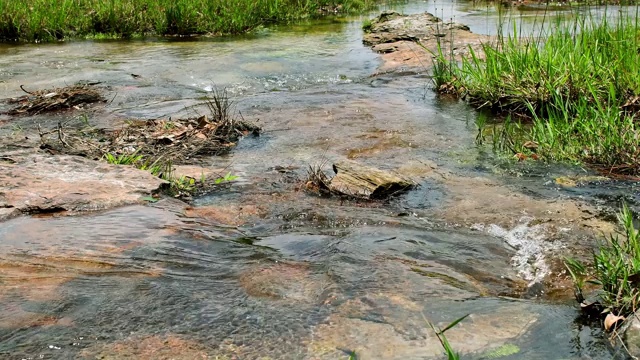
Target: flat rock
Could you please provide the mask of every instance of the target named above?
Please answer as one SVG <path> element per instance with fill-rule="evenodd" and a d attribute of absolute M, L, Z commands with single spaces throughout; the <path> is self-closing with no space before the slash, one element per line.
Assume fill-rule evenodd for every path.
<path fill-rule="evenodd" d="M 406 178 L 398 174 L 358 164 L 354 162 L 344 161 L 333 165 L 333 169 L 336 174 L 331 180 L 329 187 L 332 192 L 338 193 L 359 198 L 376 199 L 382 199 L 392 195 L 412 188 L 416 184 L 411 180 Z"/>
<path fill-rule="evenodd" d="M 439 18 L 429 13 L 425 13 L 410 15 L 402 15 L 396 12 L 388 11 L 383 13 L 373 20 L 370 28 L 363 38 L 364 45 L 372 46 L 384 43 L 391 43 L 399 41 L 421 41 L 433 39 L 437 37 L 445 37 L 451 34 L 451 31 L 461 31 L 470 32 L 469 27 L 463 24 L 452 22 L 444 22 Z"/>
<path fill-rule="evenodd" d="M 457 60 L 466 55 L 473 49 L 477 56 L 483 56 L 482 43 L 492 39 L 487 36 L 472 33 L 467 25 L 454 22 L 444 22 L 439 18 L 429 13 L 425 13 L 410 15 L 404 15 L 388 10 L 372 20 L 371 26 L 363 36 L 363 43 L 382 55 L 384 63 L 378 71 L 385 72 L 399 70 L 424 69 L 432 63 L 433 54 L 437 53 L 439 44 L 446 56 L 452 56 Z"/>
<path fill-rule="evenodd" d="M 349 307 L 345 314 L 332 314 L 327 321 L 315 328 L 313 339 L 309 345 L 308 352 L 314 356 L 310 358 L 331 359 L 340 358 L 341 354 L 337 349 L 355 350 L 359 359 L 442 359 L 443 350 L 441 345 L 419 311 L 410 311 L 412 318 L 420 320 L 411 331 L 415 332 L 408 337 L 407 331 L 399 331 L 398 326 L 390 323 L 386 317 L 383 321 L 367 321 L 357 311 L 357 305 L 346 303 L 341 308 Z M 454 350 L 464 354 L 474 354 L 471 358 L 484 358 L 478 355 L 500 347 L 523 336 L 537 321 L 539 315 L 529 312 L 526 306 L 516 304 L 505 306 L 490 313 L 473 314 L 445 333 Z M 447 327 L 446 323 L 435 324 L 441 328 Z M 402 309 L 399 305 L 393 309 Z"/>
<path fill-rule="evenodd" d="M 146 196 L 158 191 L 167 183 L 145 171 L 128 166 L 113 165 L 75 156 L 51 156 L 39 154 L 34 154 L 14 159 L 15 163 L 0 163 L 0 220 L 23 214 L 46 213 L 67 211 L 71 212 L 101 210 L 138 202 L 142 196 Z"/>

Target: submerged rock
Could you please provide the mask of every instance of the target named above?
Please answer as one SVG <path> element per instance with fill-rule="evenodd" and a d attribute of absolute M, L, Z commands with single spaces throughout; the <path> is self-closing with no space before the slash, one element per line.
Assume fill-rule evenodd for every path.
<path fill-rule="evenodd" d="M 24 157 L 16 158 L 14 163 L 0 162 L 0 220 L 23 214 L 87 211 L 106 209 L 138 202 L 142 198 L 160 190 L 167 183 L 148 172 L 127 166 L 112 165 L 75 156 L 50 156 L 34 154 Z"/>
<path fill-rule="evenodd" d="M 412 333 L 398 328 L 384 319 L 380 321 L 368 321 L 361 315 L 350 309 L 343 314 L 334 314 L 325 323 L 315 327 L 313 339 L 309 344 L 308 351 L 315 358 L 328 359 L 342 357 L 341 349 L 355 350 L 359 359 L 442 359 L 443 348 L 419 311 L 413 312 L 416 320 L 416 327 Z M 504 352 L 504 347 L 527 333 L 538 320 L 537 314 L 532 313 L 524 304 L 505 304 L 502 308 L 490 313 L 473 314 L 445 333 L 447 338 L 456 351 L 466 354 L 491 353 L 496 350 Z M 436 325 L 442 328 L 449 324 L 445 322 Z"/>

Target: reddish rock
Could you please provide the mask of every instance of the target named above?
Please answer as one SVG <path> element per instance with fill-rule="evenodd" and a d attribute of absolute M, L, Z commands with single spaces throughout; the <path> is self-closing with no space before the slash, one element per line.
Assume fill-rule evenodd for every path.
<path fill-rule="evenodd" d="M 66 211 L 76 212 L 81 211 L 102 210 L 138 202 L 142 198 L 160 190 L 166 182 L 144 171 L 128 166 L 112 165 L 75 156 L 50 156 L 35 154 L 15 159 L 15 163 L 0 163 L 0 220 L 23 214 L 48 213 Z"/>
<path fill-rule="evenodd" d="M 453 54 L 457 60 L 461 56 L 469 53 L 469 47 L 473 48 L 477 56 L 482 54 L 482 43 L 489 41 L 491 37 L 472 33 L 467 25 L 451 22 L 443 22 L 440 18 L 428 13 L 409 15 L 402 15 L 396 12 L 384 12 L 372 21 L 371 26 L 366 32 L 363 38 L 363 43 L 382 55 L 384 63 L 378 71 L 385 72 L 400 70 L 424 70 L 432 64 L 433 53 L 437 53 L 439 43 L 447 57 Z"/>

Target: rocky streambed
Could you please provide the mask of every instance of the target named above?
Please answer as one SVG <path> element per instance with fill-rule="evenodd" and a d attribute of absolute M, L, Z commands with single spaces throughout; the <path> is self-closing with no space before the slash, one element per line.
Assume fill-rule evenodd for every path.
<path fill-rule="evenodd" d="M 469 27 L 422 13 L 408 17 L 387 11 L 373 19 L 363 36 L 359 23 L 317 23 L 229 41 L 72 43 L 59 46 L 10 46 L 1 48 L 0 83 L 9 99 L 24 95 L 18 85 L 29 81 L 48 89 L 87 78 L 104 83 L 105 104 L 53 113 L 0 115 L 0 218 L 0 354 L 9 358 L 221 358 L 326 359 L 347 358 L 353 350 L 362 359 L 438 358 L 443 350 L 424 319 L 443 325 L 467 313 L 472 315 L 446 334 L 455 348 L 471 358 L 505 356 L 516 358 L 615 358 L 599 327 L 578 322 L 571 284 L 560 259 L 566 255 L 587 256 L 599 237 L 616 229 L 609 215 L 619 197 L 635 193 L 635 185 L 594 178 L 581 183 L 582 169 L 556 165 L 505 162 L 474 144 L 476 114 L 463 104 L 435 98 L 424 76 L 439 40 L 459 55 L 492 38 L 471 32 Z M 234 179 L 184 201 L 162 193 L 168 183 L 146 170 L 108 163 L 93 156 L 68 154 L 42 145 L 41 133 L 59 128 L 61 123 L 80 131 L 88 125 L 104 134 L 123 129 L 131 119 L 198 119 L 191 111 L 211 89 L 204 72 L 215 71 L 215 86 L 225 86 L 236 101 L 238 114 L 263 128 L 260 138 L 241 133 L 228 153 L 184 162 L 192 179 L 205 172 L 234 175 Z M 392 172 L 416 182 L 417 188 L 385 201 L 320 196 L 307 188 L 307 166 L 348 160 Z M 557 178 L 576 179 L 574 183 L 556 182 Z"/>

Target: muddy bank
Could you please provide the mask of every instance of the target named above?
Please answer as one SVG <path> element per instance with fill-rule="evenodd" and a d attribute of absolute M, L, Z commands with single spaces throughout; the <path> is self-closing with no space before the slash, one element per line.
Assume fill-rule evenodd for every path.
<path fill-rule="evenodd" d="M 410 15 L 402 15 L 396 12 L 390 11 L 383 13 L 364 26 L 363 44 L 371 46 L 373 51 L 379 53 L 384 63 L 378 70 L 382 73 L 396 71 L 394 72 L 410 71 L 423 72 L 432 66 L 432 58 L 438 51 L 439 45 L 445 55 L 458 59 L 465 55 L 469 54 L 471 48 L 477 55 L 482 56 L 482 43 L 490 41 L 491 37 L 472 33 L 467 25 L 454 22 L 444 22 L 439 18 L 429 13 Z"/>

